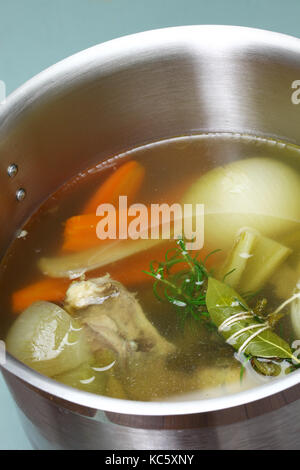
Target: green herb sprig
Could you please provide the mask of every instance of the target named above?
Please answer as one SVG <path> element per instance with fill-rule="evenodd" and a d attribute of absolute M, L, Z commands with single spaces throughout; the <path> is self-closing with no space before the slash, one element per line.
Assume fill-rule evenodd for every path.
<path fill-rule="evenodd" d="M 161 301 L 166 301 L 174 307 L 180 319 L 182 326 L 188 317 L 192 317 L 196 320 L 205 322 L 208 327 L 214 328 L 213 324 L 210 320 L 209 314 L 206 308 L 206 295 L 207 283 L 208 277 L 212 274 L 207 269 L 205 265 L 207 258 L 219 250 L 212 252 L 201 262 L 198 252 L 195 256 L 191 256 L 187 250 L 185 242 L 182 238 L 177 241 L 177 247 L 171 249 L 166 252 L 164 261 L 152 261 L 150 264 L 150 271 L 142 271 L 155 279 L 153 286 L 153 292 L 157 299 Z M 172 274 L 172 267 L 180 263 L 185 265 L 177 274 Z"/>

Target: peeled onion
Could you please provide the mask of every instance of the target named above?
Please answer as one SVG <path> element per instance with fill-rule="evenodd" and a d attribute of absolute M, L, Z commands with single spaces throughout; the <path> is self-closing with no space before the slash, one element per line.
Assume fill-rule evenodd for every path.
<path fill-rule="evenodd" d="M 183 198 L 183 203 L 204 204 L 205 218 L 205 245 L 214 248 L 228 249 L 241 228 L 250 227 L 257 230 L 263 235 L 273 238 L 277 238 L 292 230 L 296 229 L 300 221 L 300 177 L 294 169 L 282 162 L 266 158 L 251 158 L 234 162 L 227 165 L 213 169 L 202 176 L 192 185 Z"/>
<path fill-rule="evenodd" d="M 58 375 L 75 368 L 89 359 L 89 353 L 82 329 L 63 309 L 53 303 L 42 301 L 34 303 L 21 314 L 19 318 L 15 321 L 8 334 L 6 344 L 8 352 L 27 365 L 41 373 L 50 376 Z"/>

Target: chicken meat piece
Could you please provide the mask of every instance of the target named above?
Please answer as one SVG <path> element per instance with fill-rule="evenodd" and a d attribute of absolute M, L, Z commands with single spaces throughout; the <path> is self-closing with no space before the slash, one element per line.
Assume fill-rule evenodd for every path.
<path fill-rule="evenodd" d="M 120 283 L 114 280 L 108 275 L 85 281 L 72 282 L 66 294 L 65 303 L 65 309 L 79 320 L 84 327 L 91 347 L 94 352 L 105 348 L 114 351 L 123 361 L 133 354 L 150 353 L 164 356 L 175 351 L 174 345 L 164 339 L 146 317 L 135 295 L 131 293 Z"/>

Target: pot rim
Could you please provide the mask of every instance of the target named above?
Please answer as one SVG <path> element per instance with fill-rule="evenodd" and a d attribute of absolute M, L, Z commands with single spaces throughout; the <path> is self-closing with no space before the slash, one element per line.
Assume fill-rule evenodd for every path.
<path fill-rule="evenodd" d="M 5 104 L 0 106 L 0 124 L 4 131 L 13 121 L 18 116 L 36 101 L 46 96 L 57 93 L 67 88 L 71 83 L 78 83 L 86 77 L 86 72 L 91 73 L 106 74 L 112 64 L 121 68 L 127 64 L 128 57 L 132 58 L 134 49 L 135 57 L 140 58 L 139 53 L 146 53 L 148 49 L 161 51 L 165 48 L 173 45 L 182 46 L 188 44 L 192 47 L 202 38 L 214 47 L 235 47 L 242 44 L 254 46 L 268 46 L 300 56 L 300 39 L 295 37 L 260 29 L 222 25 L 192 25 L 158 29 L 134 34 L 111 40 L 84 50 L 69 57 L 48 68 L 32 78 L 7 97 Z M 59 398 L 79 405 L 103 411 L 127 414 L 149 416 L 178 415 L 191 414 L 214 411 L 238 406 L 258 400 L 280 392 L 295 385 L 300 382 L 300 370 L 293 373 L 284 378 L 275 379 L 268 383 L 244 391 L 215 398 L 202 399 L 185 401 L 169 401 L 146 402 L 111 398 L 82 391 L 62 384 L 40 374 L 22 363 L 7 353 L 5 363 L 2 368 L 34 387 Z"/>
<path fill-rule="evenodd" d="M 28 384 L 46 393 L 50 396 L 54 396 L 60 399 L 85 407 L 107 412 L 112 412 L 120 414 L 146 416 L 161 416 L 184 415 L 216 411 L 239 406 L 259 400 L 281 392 L 293 386 L 297 385 L 300 381 L 300 370 L 294 372 L 286 377 L 281 379 L 275 378 L 269 383 L 254 387 L 244 391 L 215 398 L 170 401 L 156 401 L 150 402 L 120 399 L 103 396 L 79 390 L 60 383 L 35 371 L 7 353 L 6 363 L 1 367 Z"/>

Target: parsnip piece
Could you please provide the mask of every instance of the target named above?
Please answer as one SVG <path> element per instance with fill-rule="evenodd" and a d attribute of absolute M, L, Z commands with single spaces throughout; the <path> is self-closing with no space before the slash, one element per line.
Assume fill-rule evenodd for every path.
<path fill-rule="evenodd" d="M 300 254 L 299 250 L 300 244 L 300 223 L 298 223 L 295 229 L 290 231 L 286 236 L 280 239 L 280 242 L 293 250 L 293 256 L 290 257 L 277 272 L 274 272 L 274 274 L 270 280 L 271 283 L 274 287 L 275 294 L 282 299 L 286 299 L 292 296 L 296 285 L 300 279 Z"/>
<path fill-rule="evenodd" d="M 146 239 L 141 238 L 137 239 L 118 239 L 84 251 L 53 258 L 41 258 L 38 263 L 39 267 L 45 275 L 56 278 L 65 277 L 73 279 L 79 277 L 86 272 L 94 270 L 105 266 L 109 264 L 123 259 L 151 248 L 157 245 L 176 238 L 177 231 L 178 229 L 171 217 L 170 221 L 168 220 L 162 222 L 159 226 L 159 233 L 155 234 L 160 238 Z M 191 219 L 194 219 L 194 215 L 187 214 L 183 214 L 183 218 L 179 217 L 175 219 L 179 227 L 186 223 L 191 223 Z M 157 222 L 152 220 L 147 229 L 147 237 L 150 230 L 152 235 L 152 229 L 157 228 Z"/>
<path fill-rule="evenodd" d="M 290 316 L 294 334 L 297 339 L 300 339 L 300 297 L 297 297 L 293 300 L 293 301 L 291 305 L 291 312 Z M 300 278 L 299 278 L 294 294 L 298 294 L 300 296 Z"/>
<path fill-rule="evenodd" d="M 238 289 L 241 292 L 252 291 L 254 292 L 262 288 L 276 270 L 286 259 L 292 253 L 291 249 L 269 238 L 263 236 L 251 229 L 245 229 L 240 235 L 217 276 L 221 281 L 227 273 L 231 273 L 226 278 L 226 284 Z"/>
<path fill-rule="evenodd" d="M 244 230 L 237 239 L 223 266 L 218 274 L 218 277 L 221 281 L 226 275 L 226 274 L 230 273 L 226 279 L 227 284 L 234 288 L 237 287 L 242 277 L 249 259 L 253 256 L 253 247 L 255 243 L 256 237 L 254 231 Z"/>
<path fill-rule="evenodd" d="M 45 275 L 52 277 L 59 278 L 63 277 L 70 278 L 74 278 L 79 277 L 86 272 L 94 270 L 105 266 L 113 262 L 123 259 L 132 255 L 143 251 L 165 241 L 160 239 L 152 240 L 140 239 L 138 240 L 119 240 L 85 251 L 64 256 L 49 258 L 40 258 L 38 265 L 39 267 Z"/>
<path fill-rule="evenodd" d="M 253 256 L 248 259 L 247 265 L 238 287 L 240 292 L 250 291 L 254 292 L 262 288 L 276 270 L 287 258 L 292 253 L 291 249 L 269 238 L 260 235 L 256 235 L 256 239 L 253 251 Z"/>

